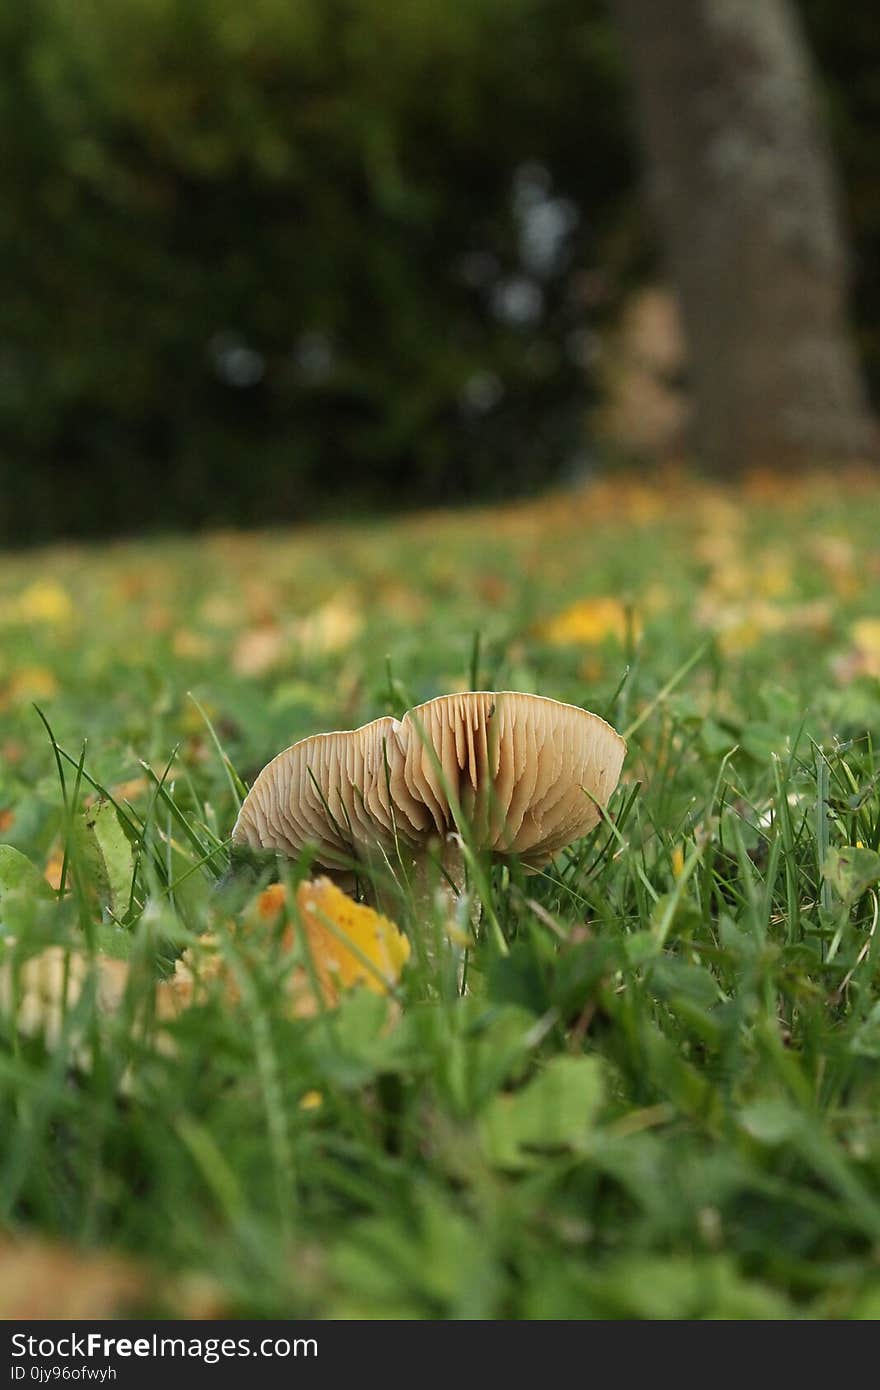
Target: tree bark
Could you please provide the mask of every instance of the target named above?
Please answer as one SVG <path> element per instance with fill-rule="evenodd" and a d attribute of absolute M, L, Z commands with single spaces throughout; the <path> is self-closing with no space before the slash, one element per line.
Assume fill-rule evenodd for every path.
<path fill-rule="evenodd" d="M 687 344 L 693 403 L 693 443 L 702 465 L 723 474 L 753 467 L 787 467 L 872 454 L 876 440 L 846 314 L 847 264 L 831 154 L 818 110 L 809 60 L 796 16 L 787 0 L 614 0 L 630 61 L 651 193 L 673 283 L 679 298 Z"/>

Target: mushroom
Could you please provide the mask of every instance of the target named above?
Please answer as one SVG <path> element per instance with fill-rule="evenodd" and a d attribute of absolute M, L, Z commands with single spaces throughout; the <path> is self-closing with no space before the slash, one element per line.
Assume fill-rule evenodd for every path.
<path fill-rule="evenodd" d="M 295 857 L 311 845 L 317 864 L 337 872 L 353 859 L 369 862 L 375 855 L 405 848 L 414 860 L 421 859 L 431 841 L 459 831 L 476 850 L 520 857 L 527 868 L 535 868 L 594 828 L 619 778 L 626 744 L 606 721 L 580 707 L 518 692 L 469 692 L 438 697 L 412 709 L 399 721 L 385 716 L 356 730 L 311 736 L 286 749 L 262 770 L 244 802 L 233 830 L 233 841 Z"/>

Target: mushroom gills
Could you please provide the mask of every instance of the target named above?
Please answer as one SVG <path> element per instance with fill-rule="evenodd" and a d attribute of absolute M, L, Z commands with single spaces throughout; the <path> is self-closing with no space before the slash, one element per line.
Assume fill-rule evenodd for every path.
<path fill-rule="evenodd" d="M 313 735 L 284 750 L 261 771 L 244 802 L 233 830 L 233 841 L 296 856 L 311 846 L 318 864 L 334 871 L 347 859 L 367 861 L 402 851 L 418 859 L 438 836 L 443 842 L 452 831 L 464 835 L 475 850 L 521 856 L 526 867 L 536 867 L 594 828 L 618 781 L 625 752 L 625 741 L 602 718 L 582 708 L 535 695 L 505 691 L 444 695 L 415 707 L 398 721 L 386 716 L 351 731 Z"/>

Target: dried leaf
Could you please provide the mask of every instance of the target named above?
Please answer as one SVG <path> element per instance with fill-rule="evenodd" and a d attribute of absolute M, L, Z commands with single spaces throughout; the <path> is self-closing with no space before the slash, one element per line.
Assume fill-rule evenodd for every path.
<path fill-rule="evenodd" d="M 148 1296 L 146 1272 L 130 1261 L 109 1253 L 81 1253 L 66 1247 L 35 1239 L 20 1241 L 0 1238 L 0 1318 L 5 1320 L 100 1319 L 123 1316 L 134 1307 L 145 1302 Z"/>
<path fill-rule="evenodd" d="M 266 673 L 281 663 L 287 651 L 287 642 L 282 629 L 274 625 L 250 628 L 241 633 L 234 644 L 232 655 L 233 669 L 241 676 L 257 677 Z"/>
<path fill-rule="evenodd" d="M 337 1003 L 342 990 L 361 984 L 376 992 L 386 992 L 395 986 L 410 955 L 409 941 L 390 920 L 366 905 L 358 904 L 326 877 L 301 883 L 297 892 L 297 907 L 320 986 L 327 1003 Z"/>
<path fill-rule="evenodd" d="M 127 986 L 128 970 L 126 963 L 113 957 L 101 955 L 91 958 L 83 952 L 51 946 L 19 963 L 7 950 L 6 958 L 0 959 L 0 1013 L 13 1016 L 17 1031 L 25 1036 L 42 1037 L 48 1049 L 56 1047 L 62 1037 L 67 1016 L 77 1005 L 94 969 L 96 973 L 96 1001 L 99 1012 L 110 1015 L 118 1011 Z"/>

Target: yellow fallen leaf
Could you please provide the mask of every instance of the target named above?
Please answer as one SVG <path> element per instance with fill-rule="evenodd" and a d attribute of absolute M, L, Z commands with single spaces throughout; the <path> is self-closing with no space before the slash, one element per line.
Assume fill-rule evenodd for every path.
<path fill-rule="evenodd" d="M 389 919 L 350 898 L 325 877 L 300 884 L 296 904 L 321 997 L 327 1007 L 337 1004 L 343 991 L 362 985 L 381 994 L 392 991 L 411 952 L 408 940 Z M 41 1037 L 49 1049 L 59 1045 L 66 1022 L 88 983 L 94 978 L 98 1013 L 105 1016 L 117 1015 L 129 985 L 129 963 L 103 955 L 92 957 L 80 950 L 51 946 L 17 964 L 9 952 L 13 943 L 8 941 L 0 952 L 0 1014 L 12 1017 L 16 1030 L 24 1036 Z M 284 886 L 276 884 L 260 893 L 244 915 L 238 961 L 233 965 L 221 950 L 216 936 L 205 934 L 176 961 L 174 975 L 153 985 L 154 1014 L 159 1026 L 154 1042 L 161 1052 L 173 1051 L 173 1041 L 163 1027 L 191 1006 L 204 1002 L 218 985 L 225 1005 L 235 1008 L 241 1001 L 243 978 L 239 969 L 265 963 L 273 938 L 265 929 L 279 920 L 285 929 L 274 937 L 274 947 L 286 956 L 297 942 L 297 928 L 290 915 Z M 310 967 L 297 963 L 282 976 L 281 1009 L 294 1017 L 310 1017 L 319 1010 Z M 81 1065 L 89 1066 L 89 1054 L 79 1036 L 72 1039 L 73 1054 Z"/>
<path fill-rule="evenodd" d="M 75 611 L 73 602 L 67 591 L 59 584 L 50 580 L 38 580 L 26 588 L 14 599 L 4 604 L 0 614 L 5 621 L 23 623 L 43 623 L 51 625 L 66 625 L 73 619 Z"/>
<path fill-rule="evenodd" d="M 357 903 L 327 878 L 301 882 L 297 891 L 297 907 L 319 984 L 327 1003 L 337 1003 L 342 990 L 361 984 L 376 992 L 386 992 L 395 985 L 410 954 L 410 943 L 394 923 L 368 906 Z"/>
<path fill-rule="evenodd" d="M 856 621 L 852 626 L 851 633 L 854 649 L 853 653 L 855 669 L 855 674 L 872 676 L 880 679 L 880 618 L 866 617 Z"/>
<path fill-rule="evenodd" d="M 640 622 L 619 599 L 608 596 L 600 596 L 576 601 L 540 625 L 537 635 L 553 645 L 590 645 L 597 644 L 610 637 L 622 642 L 631 628 L 636 637 L 640 630 Z"/>
<path fill-rule="evenodd" d="M 880 656 L 880 617 L 866 617 L 856 621 L 852 627 L 852 637 L 857 647 L 866 654 Z"/>
<path fill-rule="evenodd" d="M 300 644 L 310 651 L 320 654 L 331 654 L 344 649 L 350 645 L 361 632 L 363 625 L 362 613 L 349 595 L 341 593 L 293 625 L 293 635 Z"/>
<path fill-rule="evenodd" d="M 410 953 L 409 942 L 392 921 L 365 905 L 357 903 L 326 877 L 300 883 L 296 898 L 296 914 L 291 912 L 285 885 L 276 883 L 259 892 L 244 912 L 237 945 L 244 965 L 251 950 L 264 964 L 268 950 L 275 949 L 286 955 L 297 945 L 297 918 L 303 930 L 321 1000 L 329 1008 L 337 1004 L 343 991 L 362 984 L 379 993 L 389 992 L 397 982 Z M 172 981 L 158 985 L 157 1016 L 171 1019 L 183 1008 L 204 1001 L 211 988 L 221 987 L 226 1003 L 233 1008 L 240 1002 L 241 990 L 237 971 L 221 952 L 216 936 L 204 936 L 177 961 Z M 295 1017 L 309 1017 L 320 1009 L 308 965 L 298 964 L 282 974 L 281 1007 Z"/>
<path fill-rule="evenodd" d="M 33 700 L 44 700 L 53 698 L 58 692 L 58 682 L 53 672 L 46 667 L 38 666 L 23 666 L 14 671 L 5 685 L 0 702 L 0 706 L 4 707 L 27 703 Z"/>

